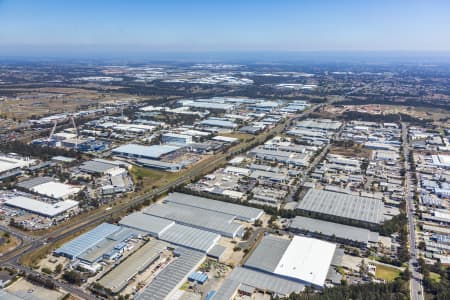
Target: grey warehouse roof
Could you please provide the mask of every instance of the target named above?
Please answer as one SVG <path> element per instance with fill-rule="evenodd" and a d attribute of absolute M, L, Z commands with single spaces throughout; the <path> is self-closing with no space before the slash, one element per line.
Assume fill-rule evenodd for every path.
<path fill-rule="evenodd" d="M 215 245 L 208 253 L 209 256 L 216 258 L 220 258 L 225 252 L 227 248 L 225 246 L 219 245 Z"/>
<path fill-rule="evenodd" d="M 38 177 L 23 181 L 16 185 L 25 189 L 30 189 L 34 187 L 35 186 L 50 182 L 54 180 L 50 177 Z"/>
<path fill-rule="evenodd" d="M 117 164 L 105 162 L 106 161 L 101 161 L 89 160 L 91 161 L 87 161 L 82 164 L 81 163 L 80 169 L 85 172 L 94 173 L 103 173 L 113 168 L 117 167 Z"/>
<path fill-rule="evenodd" d="M 146 158 L 150 158 L 157 159 L 163 155 L 173 152 L 181 148 L 176 146 L 162 145 L 155 145 L 147 146 L 135 144 L 129 144 L 120 146 L 112 150 L 113 154 L 132 156 Z"/>
<path fill-rule="evenodd" d="M 242 285 L 253 287 L 262 290 L 270 291 L 277 294 L 286 296 L 292 293 L 298 293 L 304 290 L 304 285 L 298 282 L 277 276 L 241 267 L 236 267 L 231 273 L 214 296 L 214 300 L 229 300 L 234 294 L 236 290 Z"/>
<path fill-rule="evenodd" d="M 165 219 L 142 213 L 143 212 L 136 212 L 131 214 L 124 217 L 119 223 L 121 225 L 132 228 L 144 231 L 148 233 L 153 236 L 158 237 L 166 230 L 171 226 L 173 226 L 176 222 L 169 220 Z"/>
<path fill-rule="evenodd" d="M 245 221 L 253 221 L 258 219 L 264 214 L 263 210 L 245 206 L 236 204 L 229 203 L 191 195 L 180 193 L 170 193 L 163 201 L 170 202 L 200 208 L 211 211 L 220 212 L 231 215 L 236 216 L 237 219 Z"/>
<path fill-rule="evenodd" d="M 252 254 L 247 261 L 244 266 L 250 268 L 257 269 L 269 272 L 274 272 L 281 258 L 287 249 L 291 242 L 291 240 L 268 235 L 264 237 L 261 242 Z"/>
<path fill-rule="evenodd" d="M 196 250 L 203 252 L 207 252 L 212 249 L 217 242 L 220 238 L 220 235 L 207 231 L 199 229 L 178 224 L 175 224 L 167 229 L 166 231 L 161 234 L 160 239 L 176 245 Z"/>
<path fill-rule="evenodd" d="M 320 233 L 327 236 L 337 236 L 335 237 L 353 241 L 366 244 L 369 242 L 378 242 L 378 233 L 362 228 L 351 226 L 315 219 L 300 216 L 296 216 L 292 221 L 290 228 L 294 229 Z"/>
<path fill-rule="evenodd" d="M 178 247 L 177 251 L 180 255 L 157 275 L 141 294 L 135 298 L 139 300 L 159 300 L 164 299 L 171 294 L 173 290 L 179 286 L 187 277 L 192 272 L 202 263 L 205 258 L 205 254 L 200 252 Z"/>
<path fill-rule="evenodd" d="M 384 218 L 384 205 L 382 201 L 378 199 L 362 197 L 353 195 L 327 191 L 322 190 L 310 189 L 306 194 L 297 207 L 300 210 L 308 211 L 351 219 L 374 224 L 379 224 L 383 222 Z"/>
<path fill-rule="evenodd" d="M 234 237 L 238 233 L 242 226 L 241 224 L 233 222 L 234 216 L 218 212 L 210 211 L 195 207 L 177 204 L 175 203 L 169 202 L 165 204 L 155 204 L 143 210 L 144 213 L 167 219 L 172 220 L 178 223 L 219 233 L 220 234 L 230 237 Z"/>
<path fill-rule="evenodd" d="M 115 294 L 121 290 L 127 285 L 129 280 L 138 273 L 147 268 L 160 254 L 169 244 L 156 240 L 151 240 L 139 249 L 102 278 L 99 283 L 106 288 L 110 288 Z"/>
<path fill-rule="evenodd" d="M 298 127 L 308 128 L 324 130 L 337 130 L 341 127 L 342 123 L 338 121 L 334 121 L 325 119 L 308 119 L 299 122 L 295 125 Z"/>
<path fill-rule="evenodd" d="M 229 128 L 234 128 L 238 126 L 234 123 L 230 121 L 222 120 L 211 119 L 207 119 L 200 122 L 201 125 L 213 126 Z"/>
<path fill-rule="evenodd" d="M 167 162 L 162 161 L 158 160 L 150 159 L 138 159 L 136 162 L 141 165 L 143 166 L 152 167 L 162 168 L 171 169 L 180 169 L 184 166 L 182 164 Z"/>

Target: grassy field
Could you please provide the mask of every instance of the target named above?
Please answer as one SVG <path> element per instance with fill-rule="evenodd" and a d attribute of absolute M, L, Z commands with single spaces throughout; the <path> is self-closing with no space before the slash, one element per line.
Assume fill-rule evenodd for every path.
<path fill-rule="evenodd" d="M 381 279 L 385 280 L 389 282 L 393 281 L 399 276 L 401 271 L 400 270 L 395 268 L 382 265 L 377 265 L 376 267 L 376 271 L 375 276 L 377 279 Z"/>
<path fill-rule="evenodd" d="M 219 135 L 230 137 L 237 138 L 244 142 L 249 140 L 254 137 L 254 135 L 243 133 L 236 132 L 232 132 L 230 133 L 222 133 Z"/>
<path fill-rule="evenodd" d="M 158 180 L 162 178 L 166 177 L 171 174 L 170 173 L 163 171 L 155 170 L 147 168 L 145 168 L 137 166 L 133 166 L 131 172 L 133 179 L 137 180 L 139 177 L 152 179 L 153 180 Z"/>
<path fill-rule="evenodd" d="M 144 191 L 148 191 L 151 187 L 151 189 L 159 187 L 164 184 L 177 178 L 182 175 L 186 171 L 174 172 L 169 172 L 163 171 L 147 168 L 137 166 L 133 166 L 130 173 L 131 173 L 134 182 L 136 183 L 142 180 Z"/>

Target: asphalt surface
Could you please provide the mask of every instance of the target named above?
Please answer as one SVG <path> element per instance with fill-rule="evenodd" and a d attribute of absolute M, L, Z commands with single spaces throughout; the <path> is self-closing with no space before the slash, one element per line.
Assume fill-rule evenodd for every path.
<path fill-rule="evenodd" d="M 407 135 L 407 124 L 402 123 L 402 129 L 403 147 L 405 162 L 405 187 L 406 205 L 408 220 L 410 254 L 409 269 L 411 273 L 410 286 L 410 298 L 413 300 L 424 300 L 424 295 L 422 281 L 422 275 L 419 271 L 417 258 L 419 253 L 416 241 L 415 215 L 414 196 L 414 185 L 412 179 L 413 175 L 410 168 L 409 161 L 410 150 Z"/>
<path fill-rule="evenodd" d="M 35 238 L 30 237 L 24 234 L 19 235 L 17 230 L 12 232 L 10 228 L 5 228 L 9 232 L 16 234 L 21 238 L 22 242 L 21 247 L 7 253 L 0 257 L 0 265 L 8 265 L 27 274 L 44 276 L 43 275 L 25 266 L 21 266 L 20 258 L 25 255 L 30 254 L 49 243 L 53 245 L 58 241 L 62 240 L 75 235 L 79 232 L 85 229 L 108 220 L 113 216 L 118 215 L 130 208 L 156 196 L 161 195 L 176 187 L 188 182 L 196 177 L 204 175 L 212 171 L 219 165 L 226 162 L 226 157 L 230 155 L 234 155 L 238 154 L 240 150 L 254 142 L 244 143 L 231 151 L 221 154 L 217 154 L 214 158 L 203 165 L 194 167 L 181 176 L 176 180 L 143 195 L 136 197 L 129 202 L 116 205 L 107 211 L 101 208 L 78 222 L 59 227 L 51 232 Z M 87 293 L 84 289 L 47 277 L 49 279 L 53 281 L 55 285 L 84 299 L 95 299 L 96 297 Z M 296 117 L 288 119 L 283 123 L 273 128 L 270 133 L 273 134 L 279 134 L 292 122 L 311 113 L 314 109 L 323 105 L 323 103 L 302 113 Z"/>

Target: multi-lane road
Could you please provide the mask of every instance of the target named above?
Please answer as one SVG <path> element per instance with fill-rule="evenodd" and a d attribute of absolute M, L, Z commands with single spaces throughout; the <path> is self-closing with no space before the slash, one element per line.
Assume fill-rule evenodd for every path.
<path fill-rule="evenodd" d="M 409 268 L 411 272 L 410 287 L 410 298 L 413 300 L 424 300 L 424 295 L 422 281 L 422 275 L 418 269 L 418 251 L 416 239 L 415 214 L 414 197 L 414 188 L 413 175 L 409 164 L 410 158 L 410 150 L 407 132 L 407 124 L 403 123 L 402 124 L 403 153 L 405 160 L 404 164 L 405 172 L 405 184 L 404 189 L 406 200 L 406 206 L 408 221 L 410 258 L 409 263 Z"/>
<path fill-rule="evenodd" d="M 26 266 L 21 265 L 20 261 L 21 257 L 31 254 L 43 247 L 49 242 L 52 247 L 59 241 L 75 235 L 90 227 L 110 219 L 112 216 L 119 216 L 130 208 L 143 203 L 147 200 L 163 194 L 176 187 L 188 182 L 196 177 L 204 175 L 212 171 L 219 166 L 226 162 L 227 156 L 232 156 L 237 154 L 242 150 L 252 146 L 256 143 L 262 143 L 269 137 L 280 133 L 293 121 L 299 118 L 307 115 L 321 104 L 293 118 L 288 118 L 285 122 L 258 136 L 252 141 L 242 143 L 232 148 L 227 152 L 214 155 L 206 161 L 195 166 L 187 171 L 177 179 L 147 193 L 136 197 L 130 201 L 125 203 L 118 203 L 108 210 L 102 209 L 97 209 L 96 211 L 86 215 L 83 219 L 75 223 L 69 223 L 41 236 L 33 238 L 18 232 L 13 232 L 21 239 L 22 243 L 20 247 L 0 257 L 0 265 L 8 265 L 27 274 L 39 275 L 39 274 Z M 55 285 L 84 299 L 93 299 L 93 297 L 80 288 L 73 286 L 52 278 L 47 278 L 53 281 Z"/>

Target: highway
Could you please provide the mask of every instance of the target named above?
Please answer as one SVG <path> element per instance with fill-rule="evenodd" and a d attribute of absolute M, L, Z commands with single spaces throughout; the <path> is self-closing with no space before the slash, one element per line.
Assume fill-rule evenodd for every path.
<path fill-rule="evenodd" d="M 410 258 L 409 263 L 409 270 L 411 271 L 410 288 L 410 298 L 413 300 L 424 300 L 424 295 L 422 281 L 422 275 L 418 270 L 418 252 L 416 240 L 415 216 L 414 195 L 414 184 L 412 178 L 413 175 L 410 168 L 409 159 L 410 151 L 407 133 L 407 124 L 402 123 L 402 131 L 403 147 L 405 162 L 404 161 L 405 175 L 405 184 L 404 189 L 406 200 L 406 206 L 408 221 Z"/>
<path fill-rule="evenodd" d="M 54 248 L 57 242 L 76 235 L 80 232 L 88 228 L 101 223 L 110 219 L 114 216 L 119 216 L 130 208 L 143 203 L 148 199 L 161 195 L 176 187 L 186 183 L 195 178 L 209 173 L 227 161 L 226 157 L 238 154 L 241 150 L 264 142 L 269 136 L 281 133 L 292 122 L 311 113 L 315 109 L 324 104 L 320 104 L 294 117 L 289 118 L 282 123 L 269 130 L 255 137 L 255 139 L 231 148 L 224 153 L 214 155 L 210 159 L 191 168 L 174 181 L 168 183 L 143 195 L 138 196 L 126 203 L 118 203 L 107 211 L 103 207 L 90 214 L 87 214 L 85 218 L 76 223 L 69 223 L 39 237 L 31 238 L 21 234 L 22 242 L 22 246 L 0 257 L 0 265 L 8 265 L 28 274 L 40 274 L 25 266 L 21 266 L 20 260 L 24 255 L 29 255 L 45 246 L 50 248 Z M 96 299 L 91 295 L 87 294 L 83 289 L 70 285 L 64 283 L 49 277 L 57 286 L 62 288 L 85 299 Z"/>

